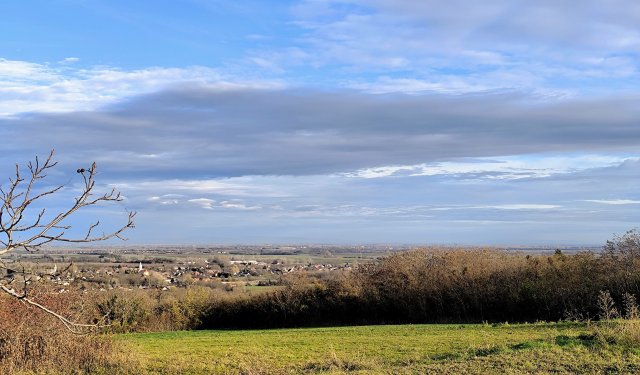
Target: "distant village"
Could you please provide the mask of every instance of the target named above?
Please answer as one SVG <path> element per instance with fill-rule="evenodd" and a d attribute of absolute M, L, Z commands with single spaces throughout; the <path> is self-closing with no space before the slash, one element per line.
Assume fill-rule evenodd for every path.
<path fill-rule="evenodd" d="M 90 254 L 77 252 L 82 256 L 41 254 L 40 256 L 23 259 L 20 258 L 9 260 L 10 264 L 4 271 L 3 278 L 20 278 L 25 283 L 46 282 L 56 285 L 59 292 L 64 292 L 72 286 L 81 290 L 146 289 L 157 289 L 162 291 L 196 285 L 225 289 L 229 291 L 240 286 L 280 286 L 282 276 L 301 271 L 318 277 L 321 273 L 352 270 L 354 262 L 313 262 L 301 263 L 299 259 L 282 255 L 268 259 L 252 259 L 246 256 L 239 260 L 223 251 L 212 257 L 199 256 L 183 257 L 167 254 L 137 261 L 111 253 Z M 24 269 L 33 270 L 23 275 Z M 331 259 L 327 252 L 327 260 Z"/>
<path fill-rule="evenodd" d="M 163 291 L 197 285 L 230 291 L 248 287 L 275 287 L 282 284 L 287 275 L 303 272 L 312 277 L 321 277 L 325 273 L 350 271 L 359 263 L 374 261 L 380 257 L 394 252 L 407 250 L 410 246 L 368 245 L 293 245 L 281 246 L 259 245 L 211 246 L 167 246 L 99 247 L 63 249 L 59 248 L 48 248 L 36 253 L 16 252 L 5 259 L 6 269 L 0 270 L 0 277 L 16 283 L 30 283 L 46 282 L 54 285 L 60 293 L 72 289 L 105 291 L 116 289 L 154 289 Z M 513 248 L 508 251 L 544 253 L 555 251 L 550 248 Z M 563 252 L 572 252 L 574 248 L 566 247 Z"/>

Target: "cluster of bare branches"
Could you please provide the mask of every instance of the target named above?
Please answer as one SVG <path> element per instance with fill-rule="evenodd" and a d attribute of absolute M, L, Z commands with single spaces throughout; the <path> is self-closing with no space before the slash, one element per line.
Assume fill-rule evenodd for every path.
<path fill-rule="evenodd" d="M 111 231 L 96 234 L 100 226 L 100 221 L 90 224 L 82 236 L 76 237 L 67 234 L 72 227 L 64 221 L 82 208 L 105 202 L 119 202 L 123 199 L 120 193 L 114 189 L 104 194 L 95 194 L 96 162 L 87 169 L 81 168 L 75 171 L 82 176 L 83 182 L 80 194 L 74 198 L 73 204 L 66 210 L 49 215 L 45 208 L 33 211 L 42 198 L 52 195 L 64 188 L 64 184 L 38 191 L 39 182 L 47 177 L 47 172 L 58 164 L 53 160 L 54 150 L 47 157 L 43 162 L 37 156 L 34 161 L 27 164 L 28 173 L 23 174 L 19 165 L 15 165 L 15 175 L 9 179 L 9 184 L 7 188 L 0 187 L 0 257 L 17 249 L 33 252 L 46 245 L 58 242 L 65 243 L 85 243 L 103 241 L 113 238 L 127 240 L 121 235 L 124 231 L 134 227 L 135 212 L 129 212 L 126 224 Z M 0 289 L 11 296 L 40 309 L 56 317 L 69 329 L 73 331 L 88 325 L 75 323 L 29 298 L 28 287 L 33 275 L 23 268 L 21 274 L 22 286 L 20 291 L 13 285 L 15 278 L 0 281 Z M 0 259 L 0 267 L 11 273 L 18 272 L 10 268 Z"/>

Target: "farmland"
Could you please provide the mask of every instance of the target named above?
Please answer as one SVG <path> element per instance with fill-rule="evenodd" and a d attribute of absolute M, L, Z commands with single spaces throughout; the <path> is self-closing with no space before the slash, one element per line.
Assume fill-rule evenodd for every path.
<path fill-rule="evenodd" d="M 119 335 L 115 338 L 129 356 L 140 362 L 141 370 L 148 373 L 239 374 L 351 373 L 362 374 L 395 373 L 630 373 L 640 371 L 640 357 L 636 348 L 616 344 L 600 345 L 592 334 L 594 327 L 584 323 L 540 323 L 536 324 L 418 325 L 400 325 L 297 329 L 190 331 Z"/>

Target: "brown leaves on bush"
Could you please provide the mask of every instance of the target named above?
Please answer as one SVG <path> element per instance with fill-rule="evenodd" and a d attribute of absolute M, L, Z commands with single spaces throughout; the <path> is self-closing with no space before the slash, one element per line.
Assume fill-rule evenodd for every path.
<path fill-rule="evenodd" d="M 2 295 L 0 299 L 0 366 L 3 374 L 24 373 L 53 373 L 76 374 L 102 372 L 107 371 L 117 373 L 120 366 L 114 362 L 112 342 L 107 337 L 94 334 L 86 335 L 79 335 L 69 332 L 55 318 L 41 310 L 25 304 L 14 298 Z M 41 293 L 37 300 L 68 316 L 77 316 L 81 314 L 82 301 L 79 295 L 65 294 Z"/>

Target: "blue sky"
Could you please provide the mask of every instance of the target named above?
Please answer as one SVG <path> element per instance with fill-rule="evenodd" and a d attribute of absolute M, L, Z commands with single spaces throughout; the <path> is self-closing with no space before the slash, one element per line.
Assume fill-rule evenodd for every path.
<path fill-rule="evenodd" d="M 137 228 L 129 234 L 134 243 L 380 243 L 526 245 L 601 244 L 608 238 L 638 225 L 640 166 L 640 73 L 640 5 L 632 1 L 491 1 L 325 0 L 291 1 L 101 1 L 71 0 L 7 2 L 0 4 L 0 139 L 0 173 L 8 177 L 15 162 L 23 163 L 55 147 L 60 164 L 48 181 L 67 183 L 67 189 L 45 203 L 53 209 L 68 204 L 77 188 L 75 169 L 94 160 L 99 164 L 99 189 L 119 188 L 127 198 L 122 203 L 76 217 L 72 223 L 79 227 L 92 216 L 103 216 L 106 225 L 117 225 L 126 209 L 138 211 Z"/>

